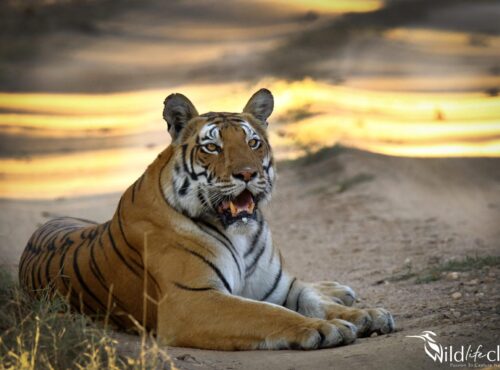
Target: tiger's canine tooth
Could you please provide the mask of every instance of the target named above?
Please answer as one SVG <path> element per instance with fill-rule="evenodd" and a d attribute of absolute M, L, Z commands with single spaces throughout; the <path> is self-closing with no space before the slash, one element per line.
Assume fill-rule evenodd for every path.
<path fill-rule="evenodd" d="M 252 199 L 252 201 L 248 207 L 248 211 L 251 215 L 253 212 L 255 207 L 255 203 L 253 201 Z"/>
<path fill-rule="evenodd" d="M 238 209 L 237 208 L 231 200 L 229 203 L 229 205 L 231 213 L 231 214 L 234 218 L 238 213 Z"/>

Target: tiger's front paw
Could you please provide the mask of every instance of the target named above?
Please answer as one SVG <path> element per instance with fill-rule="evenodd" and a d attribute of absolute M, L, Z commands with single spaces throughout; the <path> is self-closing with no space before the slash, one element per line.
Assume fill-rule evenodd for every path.
<path fill-rule="evenodd" d="M 357 338 L 357 331 L 356 326 L 349 322 L 342 320 L 335 320 L 327 321 L 319 319 L 308 319 L 304 324 L 297 327 L 288 328 L 282 332 L 272 334 L 268 336 L 259 348 L 272 349 L 295 349 L 308 350 L 334 347 L 351 343 Z"/>
<path fill-rule="evenodd" d="M 385 309 L 381 308 L 374 308 L 365 310 L 371 318 L 367 322 L 365 330 L 359 330 L 359 336 L 368 335 L 374 332 L 381 334 L 387 334 L 393 332 L 395 329 L 395 325 L 393 317 L 391 313 Z"/>
<path fill-rule="evenodd" d="M 395 325 L 393 317 L 387 310 L 382 308 L 362 309 L 352 308 L 334 304 L 329 304 L 327 310 L 327 318 L 331 321 L 334 319 L 342 319 L 350 322 L 356 325 L 358 337 L 363 337 L 371 335 L 372 333 L 385 334 L 395 331 Z"/>
<path fill-rule="evenodd" d="M 342 285 L 336 282 L 328 281 L 322 281 L 315 283 L 311 284 L 313 288 L 319 292 L 320 294 L 329 298 L 335 302 L 347 306 L 352 306 L 356 299 L 356 295 L 354 291 L 349 287 L 345 285 Z"/>
<path fill-rule="evenodd" d="M 372 333 L 385 334 L 395 331 L 395 325 L 394 320 L 390 312 L 382 308 L 375 308 L 373 309 L 356 310 L 360 312 L 354 313 L 349 321 L 355 324 L 358 330 L 358 336 L 363 337 L 371 335 Z"/>

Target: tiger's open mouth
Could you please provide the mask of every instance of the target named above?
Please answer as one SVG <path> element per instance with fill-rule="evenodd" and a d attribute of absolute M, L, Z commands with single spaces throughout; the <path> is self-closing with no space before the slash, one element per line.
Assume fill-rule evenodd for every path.
<path fill-rule="evenodd" d="M 217 209 L 218 214 L 224 224 L 228 225 L 240 220 L 246 223 L 250 218 L 255 218 L 255 210 L 256 206 L 255 202 L 254 197 L 250 191 L 245 190 L 235 198 L 222 201 L 218 206 Z"/>

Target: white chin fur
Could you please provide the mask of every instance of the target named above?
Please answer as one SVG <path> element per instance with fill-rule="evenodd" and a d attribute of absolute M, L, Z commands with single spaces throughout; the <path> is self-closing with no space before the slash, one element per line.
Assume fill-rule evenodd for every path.
<path fill-rule="evenodd" d="M 239 220 L 233 223 L 227 227 L 227 229 L 230 233 L 235 234 L 246 234 L 255 232 L 257 228 L 258 223 L 254 219 L 248 218 L 246 224 L 243 220 Z"/>

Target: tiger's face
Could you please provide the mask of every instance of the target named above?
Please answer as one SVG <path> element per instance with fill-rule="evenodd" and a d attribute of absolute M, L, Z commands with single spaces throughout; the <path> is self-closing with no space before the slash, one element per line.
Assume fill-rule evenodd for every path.
<path fill-rule="evenodd" d="M 249 101 L 242 113 L 222 113 L 212 112 L 199 115 L 191 102 L 181 95 L 177 94 L 169 96 L 165 102 L 164 116 L 168 124 L 175 153 L 173 171 L 170 181 L 163 185 L 164 191 L 170 204 L 191 218 L 218 219 L 224 227 L 236 227 L 243 228 L 254 223 L 259 206 L 270 199 L 275 177 L 273 158 L 266 131 L 267 127 L 267 119 L 273 110 L 273 99 L 269 90 L 260 90 Z"/>

